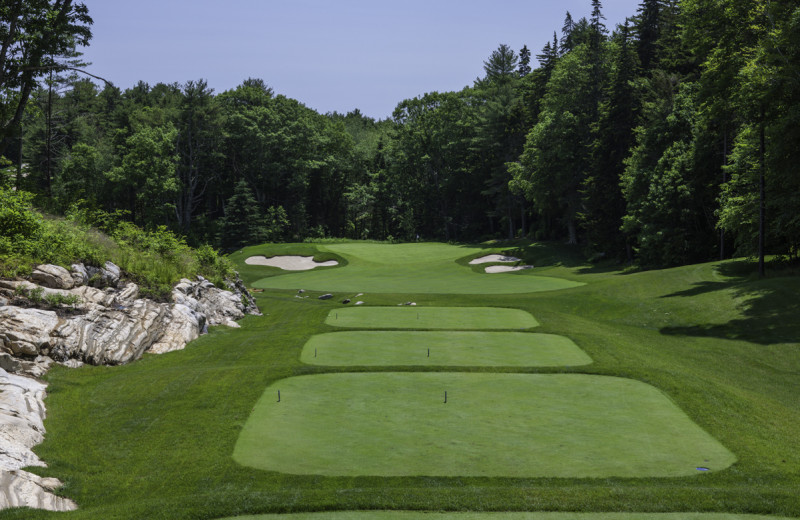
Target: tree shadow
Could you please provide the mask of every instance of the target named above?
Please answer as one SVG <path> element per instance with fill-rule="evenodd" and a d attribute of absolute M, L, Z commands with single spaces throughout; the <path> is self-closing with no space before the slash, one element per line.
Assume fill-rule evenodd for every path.
<path fill-rule="evenodd" d="M 723 323 L 686 326 L 665 327 L 660 330 L 661 334 L 712 337 L 734 340 L 743 340 L 763 345 L 800 342 L 800 280 L 799 276 L 776 276 L 758 280 L 747 267 L 742 265 L 750 262 L 732 262 L 717 266 L 719 273 L 731 276 L 730 280 L 718 282 L 702 282 L 689 289 L 669 294 L 661 297 L 689 297 L 728 289 L 733 291 L 734 298 L 744 302 L 740 305 L 741 317 Z"/>

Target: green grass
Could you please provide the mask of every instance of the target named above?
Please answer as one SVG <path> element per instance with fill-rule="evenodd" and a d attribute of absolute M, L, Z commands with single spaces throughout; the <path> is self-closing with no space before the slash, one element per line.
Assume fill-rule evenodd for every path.
<path fill-rule="evenodd" d="M 364 306 L 335 309 L 330 311 L 325 321 L 326 324 L 337 327 L 380 329 L 444 329 L 467 330 L 492 329 L 526 329 L 538 326 L 538 322 L 530 313 L 517 309 L 482 307 L 433 307 L 421 306 L 373 307 Z"/>
<path fill-rule="evenodd" d="M 337 302 L 295 298 L 295 291 L 269 290 L 256 295 L 264 316 L 245 318 L 240 329 L 215 328 L 180 352 L 147 357 L 129 366 L 68 369 L 56 365 L 46 377 L 49 382 L 45 441 L 35 450 L 50 467 L 29 469 L 36 473 L 60 478 L 66 486 L 59 492 L 77 501 L 81 509 L 67 514 L 20 509 L 0 511 L 0 519 L 216 519 L 248 514 L 391 510 L 459 512 L 523 511 L 680 513 L 672 518 L 693 518 L 689 511 L 800 517 L 800 387 L 800 277 L 768 266 L 768 278 L 757 280 L 752 262 L 726 261 L 629 274 L 611 268 L 582 264 L 568 246 L 520 243 L 491 245 L 494 250 L 512 252 L 546 275 L 586 284 L 569 290 L 505 295 L 367 294 L 369 304 L 388 306 L 411 300 L 422 306 L 498 307 L 523 309 L 543 324 L 535 331 L 571 337 L 594 361 L 581 367 L 463 367 L 449 370 L 523 374 L 576 373 L 615 376 L 643 382 L 655 388 L 737 456 L 737 463 L 723 471 L 683 477 L 593 478 L 417 477 L 346 477 L 285 474 L 243 467 L 232 460 L 235 443 L 250 413 L 267 388 L 281 380 L 301 375 L 417 370 L 412 367 L 320 367 L 301 363 L 299 354 L 311 336 L 337 330 L 323 323 L 330 310 L 343 307 Z M 463 249 L 473 257 L 485 251 L 484 246 Z M 277 249 L 270 244 L 256 254 Z M 297 246 L 285 244 L 286 255 Z M 317 245 L 307 245 L 312 256 Z"/>
<path fill-rule="evenodd" d="M 330 512 L 299 514 L 246 516 L 224 519 L 222 520 L 368 520 L 372 519 L 381 520 L 782 520 L 774 516 L 704 513 L 680 513 L 676 514 L 664 513 L 589 513 L 522 513 L 516 512 L 494 513 L 449 513 L 427 512 L 379 511 L 363 511 L 361 512 Z"/>
<path fill-rule="evenodd" d="M 736 458 L 653 387 L 633 380 L 580 374 L 377 373 L 329 374 L 287 378 L 268 387 L 244 427 L 233 454 L 236 461 L 246 466 L 285 473 L 339 476 L 443 476 L 456 477 L 573 478 L 698 476 L 698 466 L 717 471 L 729 467 Z"/>
<path fill-rule="evenodd" d="M 345 243 L 313 246 L 316 252 L 347 259 L 347 266 L 285 274 L 277 268 L 248 269 L 247 273 L 253 286 L 258 288 L 327 291 L 343 293 L 486 294 L 511 294 L 558 290 L 579 286 L 580 282 L 538 275 L 535 269 L 524 272 L 493 274 L 486 274 L 481 270 L 486 266 L 467 266 L 466 262 L 456 263 L 459 259 L 468 259 L 495 252 L 495 248 L 487 248 L 428 243 L 396 244 Z M 242 264 L 247 257 L 258 255 L 272 256 L 278 254 L 308 254 L 311 246 L 303 244 L 291 249 L 260 246 L 248 248 L 231 256 L 237 263 Z"/>
<path fill-rule="evenodd" d="M 592 360 L 570 339 L 560 335 L 509 332 L 407 331 L 343 331 L 312 336 L 303 348 L 300 359 L 304 363 L 316 365 L 339 366 L 471 366 L 493 367 L 576 366 L 590 364 Z"/>

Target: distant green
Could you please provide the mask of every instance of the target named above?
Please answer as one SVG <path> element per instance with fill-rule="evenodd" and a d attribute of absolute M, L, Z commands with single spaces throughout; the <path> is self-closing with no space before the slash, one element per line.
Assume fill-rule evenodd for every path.
<path fill-rule="evenodd" d="M 271 276 L 253 281 L 253 287 L 268 289 L 300 289 L 352 293 L 364 292 L 434 294 L 510 294 L 549 291 L 580 286 L 582 283 L 559 278 L 537 275 L 536 269 L 513 273 L 486 274 L 481 267 L 473 270 L 472 266 L 460 265 L 455 260 L 468 256 L 475 257 L 495 252 L 494 249 L 477 246 L 458 246 L 436 243 L 380 244 L 364 242 L 317 245 L 318 251 L 343 256 L 348 262 L 347 266 L 292 273 L 275 276 L 275 268 L 262 268 L 262 272 Z M 250 256 L 265 254 L 263 245 L 249 248 L 233 256 L 240 262 Z"/>
<path fill-rule="evenodd" d="M 376 329 L 452 329 L 461 330 L 494 329 L 525 329 L 538 326 L 537 320 L 527 312 L 517 309 L 482 307 L 428 307 L 418 306 L 372 307 L 365 306 L 342 308 L 330 311 L 325 321 L 329 326 Z"/>
<path fill-rule="evenodd" d="M 245 466 L 291 474 L 341 476 L 437 476 L 538 478 L 669 477 L 697 475 L 699 466 L 720 472 L 736 461 L 735 456 L 693 422 L 677 406 L 654 387 L 629 379 L 579 374 L 529 374 L 374 372 L 309 375 L 276 381 L 267 388 L 245 424 L 233 452 L 234 460 Z"/>
<path fill-rule="evenodd" d="M 576 366 L 590 364 L 592 359 L 568 338 L 560 335 L 513 332 L 411 331 L 343 331 L 312 336 L 303 348 L 300 359 L 304 363 L 316 365 L 339 366 L 361 365 L 366 366 L 396 366 L 411 365 L 434 366 Z"/>

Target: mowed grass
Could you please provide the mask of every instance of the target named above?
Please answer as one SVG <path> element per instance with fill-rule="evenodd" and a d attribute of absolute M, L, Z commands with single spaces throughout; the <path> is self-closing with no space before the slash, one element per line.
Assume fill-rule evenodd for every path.
<path fill-rule="evenodd" d="M 394 511 L 362 511 L 358 512 L 331 512 L 267 515 L 232 517 L 224 520 L 386 520 L 788 520 L 787 518 L 761 515 L 701 513 L 565 513 L 522 513 L 518 512 L 488 513 L 463 512 L 457 513 L 427 512 Z"/>
<path fill-rule="evenodd" d="M 342 331 L 312 336 L 302 349 L 300 360 L 304 363 L 315 365 L 340 366 L 460 366 L 502 367 L 580 366 L 591 363 L 591 358 L 568 338 L 560 335 L 511 332 L 415 331 Z"/>
<path fill-rule="evenodd" d="M 666 397 L 650 385 L 628 379 L 578 374 L 379 373 L 309 375 L 281 380 L 268 387 L 244 427 L 233 454 L 236 461 L 247 466 L 284 473 L 337 476 L 425 476 L 547 478 L 666 477 L 697 475 L 699 466 L 716 472 L 733 464 L 736 457 L 695 424 Z"/>
<path fill-rule="evenodd" d="M 364 306 L 343 308 L 331 310 L 325 320 L 326 324 L 336 327 L 379 329 L 423 329 L 486 330 L 515 329 L 520 330 L 536 327 L 540 324 L 529 312 L 518 309 L 486 307 L 446 307 L 400 306 L 391 307 L 385 306 Z"/>
<path fill-rule="evenodd" d="M 330 310 L 343 308 L 339 302 L 295 298 L 296 291 L 270 290 L 255 295 L 265 316 L 245 318 L 240 329 L 215 328 L 179 352 L 145 358 L 128 366 L 69 369 L 55 365 L 45 378 L 49 381 L 45 440 L 35 451 L 49 466 L 29 471 L 61 479 L 66 485 L 58 492 L 75 500 L 81 509 L 68 514 L 22 509 L 0 511 L 0 519 L 200 520 L 270 513 L 306 513 L 318 511 L 367 511 L 378 519 L 384 510 L 458 512 L 573 512 L 597 520 L 611 512 L 635 513 L 648 520 L 658 519 L 657 513 L 674 512 L 672 518 L 695 518 L 695 512 L 726 513 L 737 519 L 748 513 L 800 519 L 800 309 L 800 279 L 795 272 L 768 264 L 766 279 L 757 279 L 752 261 L 725 261 L 628 274 L 612 266 L 584 265 L 576 250 L 561 244 L 519 243 L 491 244 L 492 252 L 509 252 L 535 265 L 538 273 L 586 284 L 569 290 L 507 295 L 366 294 L 368 304 L 391 306 L 411 300 L 422 306 L 500 307 L 526 310 L 543 323 L 535 332 L 570 336 L 594 361 L 579 367 L 459 367 L 460 372 L 575 373 L 614 376 L 647 383 L 658 390 L 737 457 L 737 463 L 725 470 L 681 477 L 589 478 L 421 477 L 346 477 L 288 474 L 248 468 L 233 461 L 232 453 L 242 428 L 266 388 L 292 376 L 359 372 L 364 368 L 304 365 L 299 358 L 304 345 L 311 336 L 338 330 L 323 323 Z M 304 254 L 327 260 L 315 244 L 273 244 L 252 248 L 260 254 Z M 244 281 L 259 280 L 265 271 L 237 263 Z M 400 366 L 368 368 L 370 372 L 415 370 Z M 473 258 L 490 246 L 462 248 Z"/>
<path fill-rule="evenodd" d="M 256 277 L 260 271 L 264 277 L 250 280 L 254 287 L 265 289 L 278 289 L 327 291 L 344 293 L 485 294 L 509 294 L 559 290 L 583 285 L 579 282 L 560 278 L 537 275 L 535 269 L 524 272 L 492 274 L 482 272 L 483 266 L 474 268 L 456 263 L 457 259 L 472 258 L 496 251 L 492 248 L 458 246 L 436 243 L 391 244 L 358 243 L 316 245 L 320 254 L 326 258 L 335 256 L 346 259 L 347 264 L 337 268 L 328 268 L 288 274 L 275 268 L 262 267 L 261 271 L 251 268 L 247 270 L 249 277 Z M 278 254 L 268 246 L 255 246 L 232 255 L 235 261 L 242 263 L 248 257 L 262 254 L 269 256 Z M 298 245 L 298 251 L 308 248 Z"/>

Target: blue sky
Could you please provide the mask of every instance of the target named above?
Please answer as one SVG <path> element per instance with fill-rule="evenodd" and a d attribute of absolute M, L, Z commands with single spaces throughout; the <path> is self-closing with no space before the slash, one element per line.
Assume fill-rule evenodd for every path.
<path fill-rule="evenodd" d="M 189 0 L 83 0 L 94 20 L 92 44 L 83 50 L 85 59 L 93 63 L 87 70 L 106 78 L 125 90 L 141 79 L 151 84 L 204 79 L 219 93 L 235 87 L 248 77 L 261 78 L 277 92 L 293 98 L 320 112 L 346 112 L 356 108 L 375 118 L 388 118 L 399 101 L 429 92 L 459 90 L 483 74 L 483 61 L 503 42 L 517 51 L 527 44 L 535 55 L 562 25 L 567 10 L 577 19 L 590 14 L 591 0 L 542 1 L 538 0 L 409 0 L 397 1 L 365 0 Z M 635 12 L 640 0 L 606 0 L 603 10 L 609 30 Z"/>

